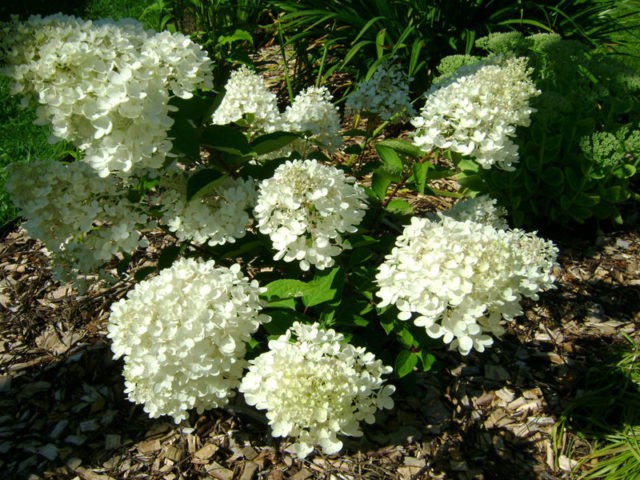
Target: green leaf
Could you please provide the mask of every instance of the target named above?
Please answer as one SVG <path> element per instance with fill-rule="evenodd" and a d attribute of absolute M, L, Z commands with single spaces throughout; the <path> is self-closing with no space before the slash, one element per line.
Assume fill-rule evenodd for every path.
<path fill-rule="evenodd" d="M 376 150 L 378 145 L 390 148 L 399 153 L 415 158 L 420 158 L 424 156 L 425 152 L 418 147 L 406 141 L 399 139 L 388 139 L 380 141 L 376 145 Z"/>
<path fill-rule="evenodd" d="M 297 139 L 301 138 L 301 135 L 293 132 L 275 132 L 260 136 L 253 140 L 250 145 L 254 152 L 260 155 L 262 155 L 276 151 L 291 143 Z"/>
<path fill-rule="evenodd" d="M 380 142 L 375 145 L 376 152 L 377 152 L 383 164 L 382 168 L 391 175 L 396 176 L 401 176 L 403 168 L 403 163 L 397 152 L 393 148 L 384 145 Z"/>
<path fill-rule="evenodd" d="M 286 299 L 300 297 L 306 293 L 308 289 L 308 284 L 299 280 L 291 279 L 279 279 L 281 280 L 276 280 L 266 285 L 266 290 L 263 295 L 268 301 L 275 299 Z"/>
<path fill-rule="evenodd" d="M 313 280 L 307 283 L 307 289 L 303 296 L 303 302 L 306 307 L 312 307 L 319 304 L 336 299 L 338 293 L 342 288 L 344 280 L 340 267 L 335 267 L 327 271 L 328 270 L 324 270 L 317 273 Z"/>
<path fill-rule="evenodd" d="M 424 194 L 427 180 L 427 174 L 429 170 L 430 164 L 425 162 L 426 163 L 414 163 L 412 168 L 413 172 L 413 179 L 418 193 Z"/>
<path fill-rule="evenodd" d="M 218 171 L 213 169 L 203 169 L 195 172 L 188 178 L 186 192 L 187 201 L 191 201 L 195 196 L 201 196 L 211 192 L 218 185 L 227 178 L 225 175 Z"/>
<path fill-rule="evenodd" d="M 429 371 L 435 362 L 437 358 L 433 355 L 422 350 L 419 354 L 423 372 L 425 372 Z"/>
<path fill-rule="evenodd" d="M 197 160 L 200 156 L 200 134 L 196 126 L 193 121 L 187 118 L 180 117 L 176 118 L 167 136 L 172 139 L 172 150 L 179 155 L 184 156 L 192 160 Z"/>
<path fill-rule="evenodd" d="M 417 347 L 418 343 L 413 334 L 405 325 L 397 334 L 398 340 L 403 346 L 408 348 Z"/>
<path fill-rule="evenodd" d="M 246 41 L 253 45 L 253 39 L 251 35 L 248 31 L 240 29 L 236 29 L 231 35 L 222 35 L 218 37 L 217 46 L 220 46 L 238 41 Z"/>
<path fill-rule="evenodd" d="M 253 153 L 252 149 L 243 133 L 238 127 L 231 125 L 210 125 L 203 131 L 201 140 L 202 144 L 212 149 L 234 155 L 244 156 Z"/>
<path fill-rule="evenodd" d="M 414 209 L 406 200 L 400 199 L 392 199 L 385 208 L 385 210 L 393 214 L 404 215 L 411 215 L 415 213 Z"/>
<path fill-rule="evenodd" d="M 395 370 L 397 376 L 400 378 L 404 377 L 411 373 L 412 373 L 418 362 L 419 357 L 416 353 L 406 350 L 402 350 L 396 358 L 394 371 Z"/>
<path fill-rule="evenodd" d="M 382 201 L 385 199 L 388 188 L 394 179 L 394 177 L 390 175 L 380 168 L 377 168 L 373 173 L 372 177 L 371 188 L 379 200 Z"/>

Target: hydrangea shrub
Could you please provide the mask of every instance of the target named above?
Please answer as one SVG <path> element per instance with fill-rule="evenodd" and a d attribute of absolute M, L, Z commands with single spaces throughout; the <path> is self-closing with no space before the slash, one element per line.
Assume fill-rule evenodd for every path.
<path fill-rule="evenodd" d="M 431 218 L 417 216 L 410 204 L 395 194 L 409 185 L 420 193 L 435 193 L 428 181 L 453 173 L 429 163 L 435 147 L 471 157 L 484 168 L 510 168 L 516 164 L 513 129 L 528 123 L 530 97 L 537 93 L 528 79 L 529 70 L 522 58 L 487 64 L 468 75 L 488 88 L 494 81 L 509 85 L 510 102 L 499 88 L 487 97 L 463 76 L 428 93 L 431 100 L 418 117 L 413 144 L 392 138 L 375 143 L 380 159 L 366 185 L 351 174 L 353 170 L 329 157 L 342 143 L 339 114 L 327 89 L 312 86 L 299 93 L 282 113 L 262 77 L 245 66 L 232 73 L 217 109 L 212 113 L 210 87 L 209 61 L 197 45 L 177 34 L 144 32 L 136 23 L 84 22 L 70 17 L 56 16 L 3 26 L 13 37 L 0 45 L 18 92 L 41 103 L 41 117 L 79 147 L 79 159 L 65 163 L 51 161 L 15 166 L 8 188 L 27 219 L 28 232 L 42 239 L 67 278 L 124 263 L 145 246 L 144 231 L 158 227 L 175 241 L 161 253 L 156 266 L 136 271 L 137 286 L 112 306 L 107 332 L 116 358 L 123 358 L 126 394 L 152 417 L 168 415 L 178 422 L 189 419 L 189 411 L 223 407 L 240 391 L 248 404 L 265 411 L 274 436 L 291 437 L 295 453 L 304 458 L 317 446 L 330 455 L 342 449 L 341 436 L 362 436 L 364 423 L 373 423 L 378 410 L 393 408 L 391 374 L 403 378 L 434 363 L 428 338 L 438 338 L 464 355 L 487 349 L 521 311 L 520 300 L 552 287 L 556 247 L 534 234 L 508 228 L 505 211 L 489 197 L 470 198 Z M 382 71 L 361 89 L 384 96 L 396 74 Z M 409 112 L 403 93 L 377 112 L 382 118 L 396 109 Z M 59 58 L 40 54 L 56 47 Z M 448 103 L 455 115 L 444 115 Z"/>

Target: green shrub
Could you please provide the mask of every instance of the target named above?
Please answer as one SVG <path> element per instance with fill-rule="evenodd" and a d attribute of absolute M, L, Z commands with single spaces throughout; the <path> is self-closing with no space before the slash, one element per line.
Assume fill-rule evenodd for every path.
<path fill-rule="evenodd" d="M 491 35 L 478 41 L 478 46 L 494 55 L 527 55 L 534 70 L 533 77 L 542 94 L 531 101 L 537 111 L 532 117 L 531 126 L 518 130 L 520 161 L 515 171 L 483 170 L 466 170 L 460 181 L 472 190 L 490 194 L 509 210 L 514 224 L 541 227 L 551 224 L 562 225 L 594 219 L 621 221 L 617 205 L 635 195 L 631 187 L 631 180 L 640 163 L 640 76 L 600 50 L 592 50 L 578 41 L 562 40 L 558 35 L 540 34 L 526 37 L 512 33 Z M 448 59 L 441 65 L 441 73 L 446 76 L 457 64 L 477 61 L 474 57 Z"/>

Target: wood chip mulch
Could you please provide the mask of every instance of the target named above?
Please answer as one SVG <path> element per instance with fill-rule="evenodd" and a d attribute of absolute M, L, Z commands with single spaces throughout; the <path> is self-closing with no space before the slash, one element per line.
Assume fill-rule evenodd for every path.
<path fill-rule="evenodd" d="M 0 466 L 1 478 L 106 480 L 111 479 L 217 479 L 221 480 L 290 479 L 565 479 L 577 463 L 569 434 L 552 444 L 553 427 L 567 402 L 578 393 L 580 382 L 588 367 L 599 361 L 627 335 L 637 339 L 640 320 L 640 234 L 631 228 L 603 235 L 595 243 L 582 240 L 562 241 L 557 289 L 542 294 L 539 302 L 526 302 L 524 316 L 508 327 L 507 335 L 490 350 L 465 357 L 445 350 L 434 351 L 438 361 L 433 371 L 420 376 L 414 389 L 401 388 L 393 412 L 383 412 L 375 425 L 366 427 L 363 439 L 346 439 L 342 454 L 330 457 L 317 453 L 301 461 L 289 454 L 286 441 L 271 438 L 263 416 L 237 401 L 226 409 L 196 414 L 178 426 L 164 419 L 149 419 L 142 410 L 125 399 L 121 363 L 113 360 L 104 332 L 110 304 L 132 286 L 127 281 L 108 288 L 93 287 L 81 295 L 67 285 L 60 285 L 51 279 L 49 259 L 41 244 L 29 238 L 19 227 L 0 238 Z M 143 265 L 150 259 L 140 258 L 137 265 Z"/>

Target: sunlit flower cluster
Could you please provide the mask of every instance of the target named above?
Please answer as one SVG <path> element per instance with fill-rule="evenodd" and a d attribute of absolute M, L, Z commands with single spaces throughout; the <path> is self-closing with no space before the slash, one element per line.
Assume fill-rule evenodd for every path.
<path fill-rule="evenodd" d="M 333 151 L 341 145 L 342 139 L 340 132 L 340 118 L 329 91 L 324 87 L 310 87 L 299 93 L 283 113 L 279 113 L 276 95 L 270 91 L 264 79 L 257 73 L 244 66 L 232 73 L 225 87 L 225 95 L 212 117 L 213 123 L 221 125 L 242 120 L 248 125 L 249 132 L 252 136 L 277 131 L 308 133 L 309 136 L 277 153 L 281 156 L 287 156 L 295 149 L 304 150 L 313 145 Z"/>
<path fill-rule="evenodd" d="M 225 94 L 219 106 L 213 114 L 212 119 L 213 124 L 222 125 L 246 119 L 250 125 L 252 133 L 269 133 L 280 129 L 280 114 L 278 108 L 276 95 L 270 91 L 264 79 L 248 67 L 244 65 L 231 73 L 225 87 Z"/>
<path fill-rule="evenodd" d="M 419 115 L 411 120 L 416 129 L 413 138 L 414 144 L 427 150 L 435 148 L 448 149 L 473 158 L 478 164 L 487 169 L 495 165 L 505 170 L 513 170 L 519 158 L 518 147 L 511 139 L 516 136 L 516 126 L 529 126 L 533 108 L 529 106 L 529 99 L 539 93 L 529 75 L 531 71 L 527 66 L 527 61 L 525 57 L 508 59 L 499 64 L 481 64 L 460 69 L 459 74 L 444 82 L 435 85 L 426 93 L 426 102 Z"/>
<path fill-rule="evenodd" d="M 353 111 L 362 111 L 377 115 L 383 120 L 389 120 L 393 117 L 402 118 L 416 114 L 411 103 L 409 85 L 411 78 L 402 71 L 399 64 L 389 65 L 385 63 L 377 68 L 370 79 L 359 82 L 353 91 L 347 96 L 346 107 Z"/>
<path fill-rule="evenodd" d="M 183 34 L 145 31 L 141 25 L 132 20 L 93 22 L 59 14 L 44 18 L 34 16 L 24 23 L 12 22 L 1 32 L 0 51 L 7 65 L 2 72 L 14 80 L 13 94 L 22 94 L 27 100 L 38 104 L 38 124 L 51 124 L 54 138 L 68 140 L 85 152 L 85 160 L 103 177 L 115 172 L 125 174 L 136 168 L 159 168 L 172 147 L 168 132 L 173 122 L 169 115 L 170 110 L 169 99 L 172 94 L 182 98 L 190 98 L 196 88 L 212 88 L 210 62 L 203 49 Z"/>
<path fill-rule="evenodd" d="M 306 271 L 313 265 L 320 270 L 334 265 L 334 257 L 340 254 L 344 248 L 342 234 L 355 232 L 365 213 L 366 205 L 364 201 L 366 196 L 363 189 L 354 183 L 355 179 L 348 177 L 339 169 L 319 163 L 315 160 L 295 160 L 288 161 L 277 168 L 273 177 L 262 181 L 259 187 L 257 204 L 254 210 L 254 215 L 260 232 L 270 236 L 274 249 L 278 251 L 273 259 L 278 260 L 283 259 L 287 262 L 298 261 L 301 269 Z"/>
<path fill-rule="evenodd" d="M 296 322 L 285 334 L 269 342 L 269 351 L 250 361 L 251 366 L 243 379 L 239 390 L 243 393 L 248 404 L 265 411 L 274 437 L 290 436 L 296 440 L 292 447 L 299 457 L 306 457 L 318 444 L 326 454 L 337 453 L 343 445 L 336 435 L 361 436 L 360 422 L 374 423 L 376 410 L 393 408 L 392 395 L 395 389 L 390 385 L 385 385 L 382 376 L 391 373 L 392 368 L 385 366 L 364 348 L 356 347 L 344 342 L 344 336 L 330 329 L 324 330 L 315 325 L 307 325 Z"/>
<path fill-rule="evenodd" d="M 503 334 L 502 320 L 511 320 L 522 313 L 520 302 L 522 297 L 537 299 L 537 292 L 554 287 L 552 271 L 557 253 L 555 246 L 531 233 L 520 230 L 505 230 L 467 220 L 462 222 L 443 215 L 436 221 L 414 217 L 397 239 L 395 247 L 380 267 L 376 278 L 379 288 L 377 295 L 381 300 L 378 306 L 382 307 L 393 304 L 399 309 L 399 320 L 413 320 L 414 325 L 424 327 L 429 336 L 441 339 L 466 356 L 472 349 L 480 351 L 493 344 L 493 337 Z"/>
<path fill-rule="evenodd" d="M 332 102 L 332 96 L 325 87 L 309 87 L 298 94 L 294 99 L 291 105 L 287 107 L 283 115 L 283 130 L 293 132 L 308 132 L 309 136 L 307 139 L 317 145 L 330 151 L 335 151 L 343 142 L 340 132 L 340 118 L 336 107 Z"/>
<path fill-rule="evenodd" d="M 92 273 L 100 266 L 112 259 L 119 251 L 131 253 L 145 243 L 137 229 L 148 224 L 148 217 L 137 210 L 135 205 L 128 200 L 122 184 L 116 177 L 100 178 L 90 166 L 82 162 L 65 163 L 52 161 L 35 161 L 37 162 L 12 164 L 6 188 L 13 201 L 26 219 L 24 225 L 31 236 L 40 239 L 51 253 L 58 256 L 60 261 L 66 267 L 58 270 L 60 279 L 72 279 L 74 270 L 81 274 Z"/>
<path fill-rule="evenodd" d="M 171 178 L 167 183 L 171 186 L 163 191 L 161 201 L 163 214 L 162 220 L 180 241 L 190 241 L 198 245 L 207 244 L 211 246 L 220 245 L 228 242 L 233 244 L 236 239 L 244 237 L 251 221 L 248 211 L 255 205 L 256 197 L 256 191 L 255 182 L 251 179 L 246 180 L 226 178 L 223 182 L 217 184 L 212 190 L 187 201 L 187 185 L 186 178 L 182 175 Z"/>
<path fill-rule="evenodd" d="M 112 305 L 108 328 L 108 336 L 112 341 L 112 348 L 115 358 L 124 357 L 124 372 L 126 392 L 130 400 L 143 405 L 146 412 L 152 417 L 170 414 L 177 423 L 186 418 L 189 409 L 195 408 L 198 412 L 225 405 L 239 385 L 246 363 L 245 359 L 246 343 L 261 324 L 270 321 L 269 317 L 260 313 L 261 307 L 259 296 L 261 290 L 256 281 L 250 281 L 243 276 L 237 264 L 229 268 L 214 266 L 214 262 L 182 258 L 150 280 L 141 282 L 122 299 Z"/>

